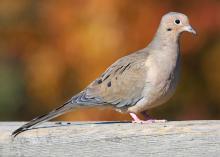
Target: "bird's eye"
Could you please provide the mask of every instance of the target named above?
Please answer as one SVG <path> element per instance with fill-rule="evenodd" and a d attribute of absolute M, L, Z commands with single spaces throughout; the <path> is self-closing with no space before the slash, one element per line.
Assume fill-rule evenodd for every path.
<path fill-rule="evenodd" d="M 175 24 L 180 24 L 182 22 L 178 19 L 176 19 L 175 22 Z"/>

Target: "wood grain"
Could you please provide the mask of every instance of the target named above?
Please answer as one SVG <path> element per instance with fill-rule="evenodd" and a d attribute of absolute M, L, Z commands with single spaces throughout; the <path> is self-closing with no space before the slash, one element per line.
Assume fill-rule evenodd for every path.
<path fill-rule="evenodd" d="M 152 156 L 158 157 L 159 156 L 173 156 L 177 157 L 184 156 L 199 156 L 220 157 L 220 121 L 173 121 L 173 122 L 146 124 L 135 124 L 124 122 L 71 122 L 69 125 L 66 121 L 61 124 L 57 124 L 54 122 L 49 122 L 38 127 L 38 129 L 29 130 L 20 134 L 14 139 L 10 135 L 12 131 L 25 123 L 19 122 L 0 122 L 0 157 L 15 156 L 48 156 L 52 157 L 59 156 L 71 156 L 75 157 L 82 156 L 90 157 L 111 156 L 115 157 L 120 156 L 124 157 L 133 156 L 137 157 Z"/>

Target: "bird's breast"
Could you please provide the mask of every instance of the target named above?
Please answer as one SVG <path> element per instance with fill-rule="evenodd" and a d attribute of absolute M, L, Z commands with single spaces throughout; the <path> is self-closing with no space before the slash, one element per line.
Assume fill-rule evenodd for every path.
<path fill-rule="evenodd" d="M 145 89 L 143 93 L 146 99 L 146 103 L 145 101 L 147 107 L 150 108 L 154 107 L 166 102 L 173 94 L 176 88 L 177 83 L 179 78 L 179 64 L 180 60 L 179 55 L 178 53 L 176 56 L 169 57 L 165 56 L 160 57 L 159 61 L 157 56 L 154 56 L 145 62 L 145 66 L 149 69 L 148 70 L 146 78 L 146 85 Z"/>

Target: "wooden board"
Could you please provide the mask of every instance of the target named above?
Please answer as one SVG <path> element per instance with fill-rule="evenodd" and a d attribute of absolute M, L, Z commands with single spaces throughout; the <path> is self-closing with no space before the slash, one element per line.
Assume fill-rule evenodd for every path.
<path fill-rule="evenodd" d="M 59 156 L 57 157 L 71 156 L 76 157 L 80 156 L 91 157 L 112 156 L 116 157 L 118 156 L 125 157 L 132 156 L 136 157 L 153 156 L 157 157 L 161 156 L 168 157 L 190 156 L 209 157 L 220 157 L 220 121 L 176 121 L 172 122 L 145 124 L 135 124 L 124 122 L 73 122 L 68 125 L 66 121 L 61 124 L 55 124 L 55 122 L 49 122 L 38 127 L 38 129 L 29 130 L 19 135 L 14 139 L 10 136 L 13 130 L 25 123 L 21 122 L 0 122 L 0 157 L 15 156 L 31 156 L 38 157 L 43 156 L 52 157 Z"/>

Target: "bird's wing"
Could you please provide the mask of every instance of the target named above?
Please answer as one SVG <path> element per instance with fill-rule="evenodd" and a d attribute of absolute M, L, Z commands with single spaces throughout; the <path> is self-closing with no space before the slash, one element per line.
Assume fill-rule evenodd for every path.
<path fill-rule="evenodd" d="M 120 59 L 113 64 L 99 77 L 94 81 L 77 97 L 79 104 L 81 99 L 88 103 L 111 104 L 118 108 L 122 108 L 131 106 L 136 104 L 142 97 L 142 93 L 146 83 L 145 83 L 147 71 L 145 64 L 148 55 L 142 52 L 138 52 L 124 57 Z"/>

